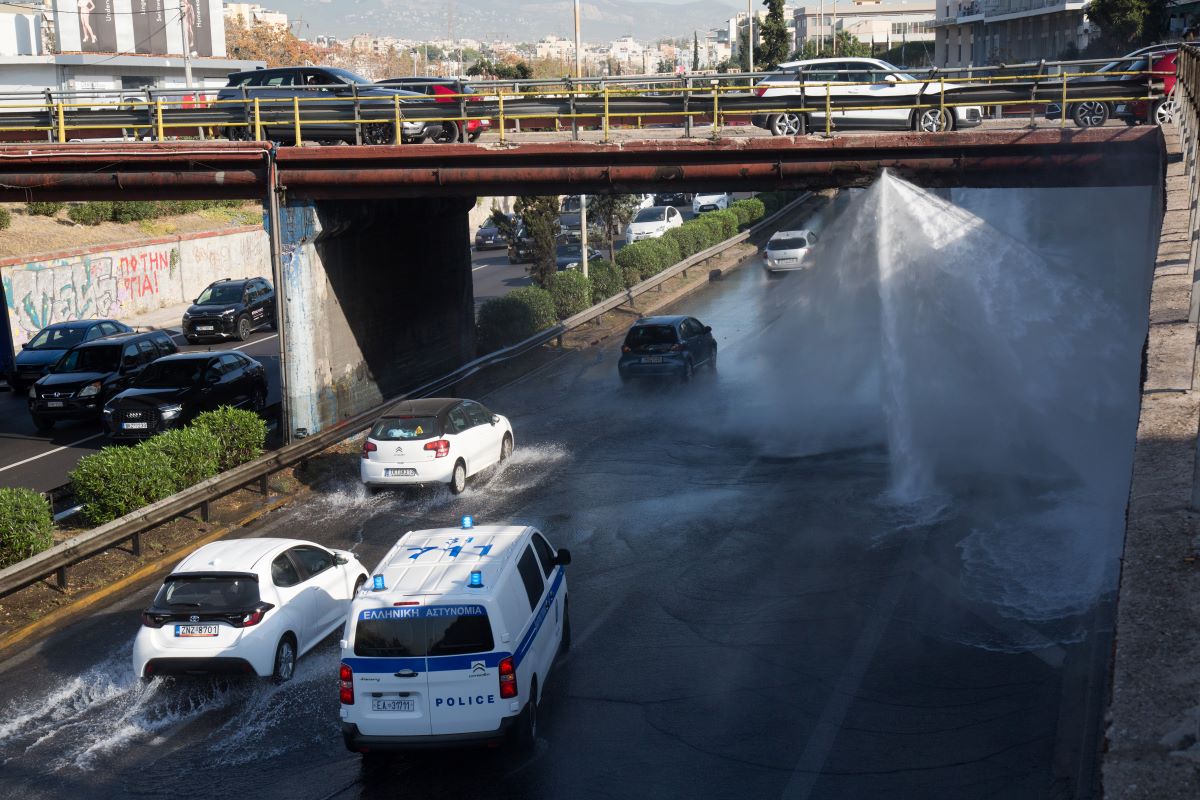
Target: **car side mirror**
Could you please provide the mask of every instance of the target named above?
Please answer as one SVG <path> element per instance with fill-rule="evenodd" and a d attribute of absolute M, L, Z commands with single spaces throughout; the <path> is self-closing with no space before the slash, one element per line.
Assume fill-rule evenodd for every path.
<path fill-rule="evenodd" d="M 894 84 L 898 82 L 898 78 L 894 74 L 890 74 L 885 75 L 885 81 L 890 84 Z"/>
<path fill-rule="evenodd" d="M 493 414 L 492 414 L 491 419 L 491 423 L 494 427 L 499 421 L 499 415 Z"/>
<path fill-rule="evenodd" d="M 703 328 L 703 332 L 707 334 L 707 333 L 711 333 L 712 329 L 711 326 L 706 326 Z"/>
<path fill-rule="evenodd" d="M 571 564 L 572 557 L 570 551 L 565 548 L 560 548 L 557 552 L 554 559 L 554 565 L 559 566 L 567 566 Z"/>
<path fill-rule="evenodd" d="M 349 562 L 348 558 L 341 554 L 335 553 L 334 556 L 334 562 L 336 565 L 343 566 Z"/>
<path fill-rule="evenodd" d="M 29 342 L 25 342 L 21 344 L 22 350 L 28 349 L 30 345 Z"/>

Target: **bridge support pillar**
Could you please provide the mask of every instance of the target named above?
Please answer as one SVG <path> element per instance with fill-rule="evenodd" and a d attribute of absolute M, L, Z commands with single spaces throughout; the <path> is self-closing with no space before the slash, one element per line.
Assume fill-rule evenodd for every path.
<path fill-rule="evenodd" d="M 283 422 L 292 439 L 298 430 L 311 434 L 438 377 L 473 358 L 475 346 L 471 257 L 467 215 L 473 203 L 468 198 L 344 201 L 291 201 L 280 205 L 279 278 L 283 312 L 283 384 L 291 420 Z"/>

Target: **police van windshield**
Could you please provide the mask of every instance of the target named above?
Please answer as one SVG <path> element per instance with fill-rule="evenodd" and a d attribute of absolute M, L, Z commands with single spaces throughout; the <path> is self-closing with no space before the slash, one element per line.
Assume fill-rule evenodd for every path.
<path fill-rule="evenodd" d="M 484 607 L 476 605 L 369 609 L 360 612 L 355 638 L 354 652 L 356 656 L 390 658 L 458 655 L 487 652 L 494 650 L 494 641 L 489 620 Z"/>
<path fill-rule="evenodd" d="M 379 441 L 423 440 L 439 435 L 436 417 L 414 417 L 399 417 L 382 419 L 375 423 L 369 438 Z"/>

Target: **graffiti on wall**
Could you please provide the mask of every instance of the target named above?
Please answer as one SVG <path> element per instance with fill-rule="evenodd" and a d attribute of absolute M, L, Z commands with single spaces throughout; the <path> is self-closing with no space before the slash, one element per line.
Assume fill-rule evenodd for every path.
<path fill-rule="evenodd" d="M 172 258 L 178 258 L 174 248 L 163 248 L 121 255 L 118 262 L 118 268 L 122 278 L 122 287 L 125 297 L 145 298 L 158 296 L 160 292 L 160 274 L 171 269 Z"/>

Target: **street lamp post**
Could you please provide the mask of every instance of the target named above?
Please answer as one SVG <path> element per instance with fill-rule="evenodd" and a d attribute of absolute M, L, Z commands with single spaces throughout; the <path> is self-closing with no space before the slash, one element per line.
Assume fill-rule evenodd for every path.
<path fill-rule="evenodd" d="M 588 232 L 586 195 L 579 195 L 580 206 L 581 240 L 581 265 L 583 277 L 588 277 Z M 575 76 L 577 81 L 581 79 L 582 73 L 581 37 L 580 22 L 580 0 L 574 0 L 575 63 Z M 573 125 L 577 124 L 577 120 L 573 119 Z"/>
<path fill-rule="evenodd" d="M 754 16 L 752 8 L 753 0 L 747 0 L 748 16 L 748 23 L 747 44 L 748 48 L 747 69 L 747 73 L 752 73 L 754 69 Z"/>

